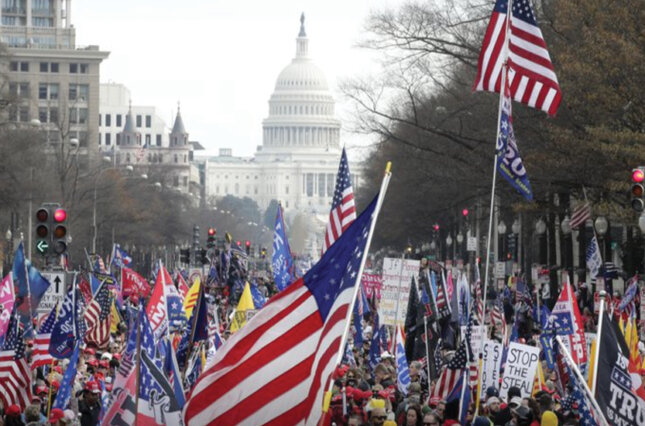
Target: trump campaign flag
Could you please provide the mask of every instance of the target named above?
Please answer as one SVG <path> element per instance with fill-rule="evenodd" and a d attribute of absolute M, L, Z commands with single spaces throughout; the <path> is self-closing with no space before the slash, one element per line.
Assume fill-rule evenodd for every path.
<path fill-rule="evenodd" d="M 147 298 L 151 290 L 150 286 L 147 281 L 143 277 L 133 270 L 125 266 L 121 268 L 122 286 L 122 293 L 123 297 L 128 297 L 135 295 L 143 299 Z"/>
<path fill-rule="evenodd" d="M 525 167 L 519 153 L 513 129 L 512 108 L 512 103 L 510 97 L 509 79 L 507 78 L 505 82 L 504 92 L 502 102 L 499 128 L 496 148 L 497 168 L 498 172 L 527 200 L 532 200 L 533 196 L 531 187 Z"/>
<path fill-rule="evenodd" d="M 201 375 L 185 408 L 185 421 L 189 425 L 224 424 L 265 424 L 317 424 L 322 415 L 323 395 L 328 388 L 331 375 L 337 364 L 343 338 L 363 266 L 376 214 L 381 198 L 377 197 L 325 253 L 317 264 L 302 277 L 272 298 L 241 330 L 234 334 L 216 353 Z M 384 187 L 389 178 L 387 173 Z"/>
<path fill-rule="evenodd" d="M 507 62 L 509 72 L 508 77 L 511 97 L 516 101 L 537 109 L 541 109 L 551 115 L 556 114 L 562 95 L 546 45 L 529 0 L 496 0 L 492 16 L 483 41 L 478 63 L 478 73 L 473 89 L 479 91 L 490 91 L 500 93 L 504 63 Z M 511 17 L 507 16 L 509 2 L 513 11 Z M 510 28 L 506 25 L 510 22 Z"/>
<path fill-rule="evenodd" d="M 0 286 L 0 305 L 2 309 L 0 313 L 0 344 L 3 340 L 6 333 L 15 301 L 14 285 L 11 272 L 1 281 Z"/>
<path fill-rule="evenodd" d="M 289 285 L 293 279 L 293 262 L 288 242 L 282 214 L 282 208 L 280 204 L 277 211 L 273 243 L 272 269 L 275 283 L 279 290 L 281 291 Z"/>

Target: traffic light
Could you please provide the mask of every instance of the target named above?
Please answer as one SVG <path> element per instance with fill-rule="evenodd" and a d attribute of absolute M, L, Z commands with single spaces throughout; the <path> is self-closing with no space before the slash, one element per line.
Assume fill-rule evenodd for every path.
<path fill-rule="evenodd" d="M 634 210 L 638 212 L 642 212 L 645 207 L 645 201 L 643 200 L 643 196 L 645 192 L 644 182 L 645 178 L 645 166 L 640 166 L 633 169 L 632 172 L 631 195 L 631 205 Z"/>
<path fill-rule="evenodd" d="M 36 213 L 35 233 L 36 237 L 36 248 L 39 254 L 44 256 L 48 253 L 51 241 L 50 232 L 50 225 L 49 221 L 51 216 L 49 207 L 41 206 Z"/>
<path fill-rule="evenodd" d="M 207 232 L 208 233 L 207 240 L 207 248 L 214 248 L 216 244 L 216 230 L 213 228 L 209 228 Z"/>
<path fill-rule="evenodd" d="M 465 207 L 462 211 L 462 216 L 465 218 L 467 218 L 469 213 L 469 210 L 466 208 Z"/>
<path fill-rule="evenodd" d="M 261 250 L 261 258 L 264 259 L 266 258 L 267 252 L 266 248 L 262 247 Z"/>
<path fill-rule="evenodd" d="M 67 213 L 65 209 L 59 207 L 54 209 L 53 216 L 52 244 L 54 252 L 58 255 L 64 254 L 67 250 Z"/>
<path fill-rule="evenodd" d="M 245 243 L 245 248 L 247 256 L 249 256 L 250 255 L 251 243 L 249 240 L 246 240 Z"/>
<path fill-rule="evenodd" d="M 180 262 L 185 264 L 189 264 L 190 262 L 190 249 L 188 248 L 184 249 L 180 249 Z"/>
<path fill-rule="evenodd" d="M 210 262 L 210 260 L 208 256 L 208 252 L 207 249 L 200 249 L 200 251 L 199 253 L 201 262 L 203 265 L 211 263 Z"/>

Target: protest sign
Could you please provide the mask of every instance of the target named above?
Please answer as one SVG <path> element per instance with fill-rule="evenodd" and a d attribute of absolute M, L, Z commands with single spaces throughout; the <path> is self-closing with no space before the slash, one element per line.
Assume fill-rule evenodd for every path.
<path fill-rule="evenodd" d="M 481 398 L 485 398 L 486 390 L 491 386 L 498 390 L 499 386 L 500 369 L 502 358 L 503 347 L 502 343 L 489 340 L 485 340 L 483 348 L 483 369 L 481 378 L 482 382 L 481 391 Z"/>
<path fill-rule="evenodd" d="M 370 300 L 374 294 L 379 301 L 381 297 L 381 290 L 383 281 L 381 276 L 376 274 L 367 273 L 363 273 L 361 281 L 365 295 Z"/>
<path fill-rule="evenodd" d="M 419 272 L 420 261 L 416 260 L 395 258 L 385 258 L 383 262 L 382 278 L 381 299 L 380 308 L 384 324 L 389 325 L 404 325 L 407 309 L 411 278 Z M 397 310 L 397 298 L 398 300 L 398 319 L 395 321 Z"/>
<path fill-rule="evenodd" d="M 500 390 L 500 397 L 506 401 L 509 388 L 514 386 L 520 389 L 522 398 L 531 396 L 534 378 L 537 370 L 537 365 L 539 361 L 539 348 L 521 344 L 512 341 L 509 346 L 508 355 Z"/>

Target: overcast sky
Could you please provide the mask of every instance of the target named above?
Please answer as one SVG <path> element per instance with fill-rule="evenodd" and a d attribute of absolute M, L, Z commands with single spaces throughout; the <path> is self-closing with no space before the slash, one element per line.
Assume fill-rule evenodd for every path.
<path fill-rule="evenodd" d="M 403 0 L 275 0 L 268 1 L 173 0 L 137 0 L 83 1 L 75 0 L 72 5 L 72 23 L 77 29 L 77 45 L 94 44 L 111 53 L 101 67 L 101 81 L 121 83 L 130 88 L 133 104 L 156 106 L 170 127 L 179 100 L 184 122 L 192 140 L 200 141 L 207 149 L 215 151 L 221 147 L 232 147 L 235 155 L 251 155 L 261 142 L 261 121 L 268 115 L 268 100 L 273 90 L 276 77 L 295 55 L 295 39 L 298 33 L 300 12 L 305 12 L 307 33 L 310 40 L 309 52 L 316 64 L 326 72 L 330 84 L 334 89 L 341 117 L 345 118 L 341 97 L 335 89 L 338 81 L 366 70 L 377 70 L 373 54 L 354 47 L 361 38 L 365 19 L 372 8 L 392 7 L 401 4 Z M 345 132 L 342 139 L 348 147 L 365 141 Z"/>

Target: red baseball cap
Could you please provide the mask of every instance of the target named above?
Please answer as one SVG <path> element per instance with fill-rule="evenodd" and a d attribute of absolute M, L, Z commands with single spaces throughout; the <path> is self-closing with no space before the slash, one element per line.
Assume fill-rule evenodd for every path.
<path fill-rule="evenodd" d="M 98 382 L 94 381 L 89 381 L 85 383 L 85 390 L 94 393 L 100 393 L 101 391 Z"/>
<path fill-rule="evenodd" d="M 87 363 L 92 366 L 97 367 L 98 367 L 99 363 L 97 359 L 93 358 L 94 359 L 90 359 Z"/>
<path fill-rule="evenodd" d="M 51 423 L 55 423 L 65 417 L 64 411 L 59 408 L 55 408 L 51 410 L 49 421 Z"/>
<path fill-rule="evenodd" d="M 88 347 L 84 349 L 84 353 L 90 355 L 94 355 L 96 353 L 94 349 L 90 347 Z"/>
<path fill-rule="evenodd" d="M 35 393 L 38 394 L 47 393 L 48 391 L 48 387 L 45 385 L 40 385 L 36 387 L 36 389 Z"/>
<path fill-rule="evenodd" d="M 109 362 L 106 360 L 102 360 L 99 362 L 99 366 L 105 368 L 109 368 Z"/>
<path fill-rule="evenodd" d="M 18 416 L 21 414 L 21 410 L 19 406 L 15 404 L 13 404 L 8 407 L 5 413 L 6 415 L 11 416 Z"/>
<path fill-rule="evenodd" d="M 122 357 L 123 356 L 119 353 L 115 353 L 114 355 L 113 353 L 113 359 L 120 360 Z"/>
<path fill-rule="evenodd" d="M 57 380 L 52 380 L 51 385 L 51 387 L 57 390 L 60 388 L 60 382 Z"/>

